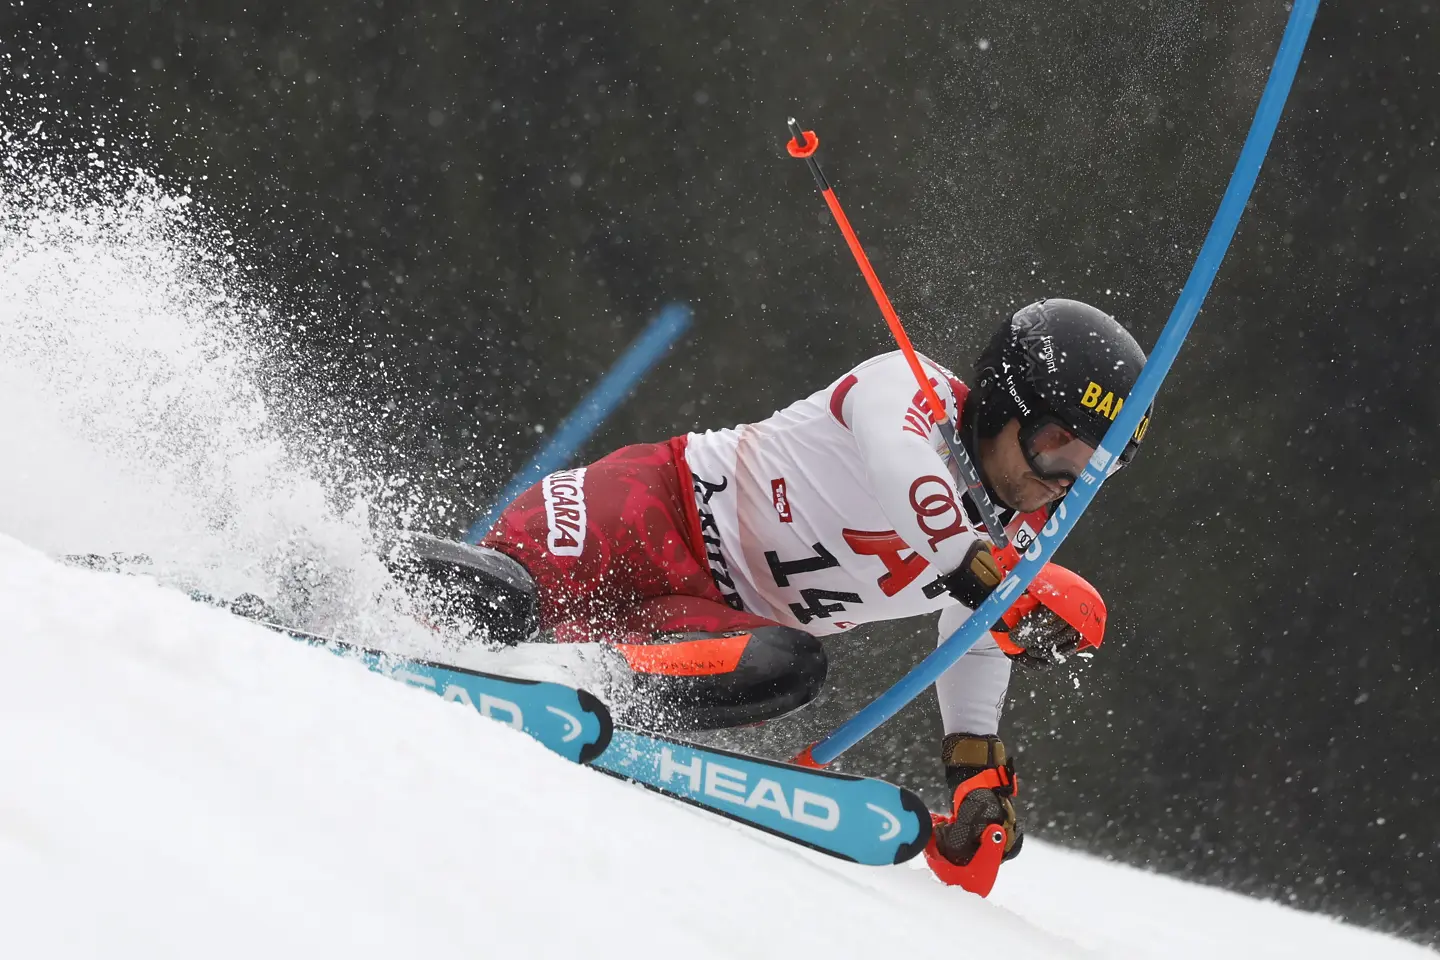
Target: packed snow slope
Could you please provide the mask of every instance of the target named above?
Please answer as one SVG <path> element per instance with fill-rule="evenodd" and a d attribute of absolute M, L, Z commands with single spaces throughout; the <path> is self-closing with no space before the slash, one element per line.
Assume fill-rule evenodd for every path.
<path fill-rule="evenodd" d="M 62 567 L 10 537 L 0 536 L 0 772 L 0 955 L 16 958 L 334 956 L 685 957 L 1164 957 L 1405 957 L 1425 954 L 1420 948 L 1283 908 L 1122 868 L 1034 843 L 1006 869 L 990 901 L 936 885 L 921 868 L 864 868 L 831 860 L 569 763 L 507 727 L 139 579 Z"/>
<path fill-rule="evenodd" d="M 481 957 L 991 957 L 1021 958 L 1420 957 L 1422 949 L 1313 916 L 1111 865 L 1029 841 L 988 901 L 936 884 L 922 867 L 862 868 L 826 858 L 560 760 L 513 730 L 232 617 L 148 580 L 63 567 L 50 558 L 65 552 L 148 551 L 222 596 L 249 590 L 271 599 L 299 626 L 412 650 L 434 637 L 395 609 L 393 590 L 373 548 L 376 527 L 412 524 L 428 508 L 404 481 L 350 448 L 342 395 L 308 396 L 314 377 L 285 383 L 267 306 L 251 295 L 228 235 L 191 214 L 187 195 L 122 166 L 98 138 L 83 173 L 44 166 L 15 134 L 0 132 L 0 532 L 0 958 Z"/>

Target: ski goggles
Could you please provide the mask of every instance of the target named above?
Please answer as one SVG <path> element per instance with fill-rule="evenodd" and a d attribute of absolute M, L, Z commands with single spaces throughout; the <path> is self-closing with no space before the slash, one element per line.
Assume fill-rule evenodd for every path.
<path fill-rule="evenodd" d="M 1032 471 L 1045 480 L 1068 480 L 1073 483 L 1087 467 L 1096 448 L 1081 439 L 1057 417 L 1045 414 L 1021 428 L 1019 437 L 1023 454 Z M 1116 468 L 1121 464 L 1117 457 Z"/>

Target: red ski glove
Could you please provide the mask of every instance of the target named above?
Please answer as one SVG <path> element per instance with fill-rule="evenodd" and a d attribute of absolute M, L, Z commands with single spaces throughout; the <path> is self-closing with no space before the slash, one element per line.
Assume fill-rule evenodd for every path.
<path fill-rule="evenodd" d="M 1045 666 L 1064 662 L 1080 651 L 1099 647 L 1103 639 L 1106 616 L 1106 605 L 1093 586 L 1072 571 L 1052 563 L 1047 563 L 1025 591 L 991 629 L 991 636 L 1002 651 L 1014 661 L 1026 666 Z"/>
<path fill-rule="evenodd" d="M 962 734 L 946 735 L 941 748 L 948 782 L 954 791 L 950 817 L 932 813 L 933 832 L 925 853 L 932 871 L 946 884 L 960 886 L 983 897 L 991 891 L 1001 862 L 1019 854 L 1024 839 L 1011 799 L 1017 791 L 1017 783 L 1002 742 L 995 736 L 979 737 Z"/>

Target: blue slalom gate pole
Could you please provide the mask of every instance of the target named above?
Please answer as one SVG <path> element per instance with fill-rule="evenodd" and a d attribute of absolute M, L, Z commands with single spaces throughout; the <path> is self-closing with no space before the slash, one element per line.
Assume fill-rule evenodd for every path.
<path fill-rule="evenodd" d="M 1214 280 L 1253 188 L 1299 65 L 1320 0 L 1295 0 L 1276 58 L 1237 164 L 1196 261 L 1165 326 L 1129 397 L 1084 471 L 1013 571 L 955 632 L 891 688 L 825 738 L 801 753 L 796 762 L 826 766 L 903 708 L 959 660 L 1019 596 L 1074 527 L 1106 479 L 1109 466 L 1134 433 L 1172 365 Z"/>
<path fill-rule="evenodd" d="M 549 440 L 511 480 L 494 503 L 467 531 L 465 540 L 477 544 L 488 531 L 494 520 L 514 499 L 546 475 L 565 466 L 596 430 L 688 328 L 692 318 L 692 311 L 687 304 L 677 302 L 667 305 L 555 431 Z"/>

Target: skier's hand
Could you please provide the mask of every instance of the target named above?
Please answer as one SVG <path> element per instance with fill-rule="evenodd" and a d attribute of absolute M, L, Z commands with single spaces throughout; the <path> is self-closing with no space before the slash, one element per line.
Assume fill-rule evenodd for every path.
<path fill-rule="evenodd" d="M 948 819 L 941 819 L 935 825 L 936 848 L 940 855 L 957 866 L 968 865 L 980 846 L 981 838 L 986 828 L 997 824 L 1004 827 L 1006 834 L 1004 860 L 1010 860 L 1020 852 L 1023 836 L 1012 801 L 1017 789 L 1012 766 L 1008 760 L 1003 743 L 995 736 L 980 737 L 963 734 L 951 734 L 944 738 L 942 749 L 947 781 L 952 791 L 952 813 Z"/>
<path fill-rule="evenodd" d="M 991 635 L 998 647 L 1014 661 L 1026 667 L 1044 667 L 1067 661 L 1077 653 L 1099 647 L 1103 640 L 1107 607 L 1093 586 L 1072 571 L 1048 562 L 1017 600 L 991 628 Z"/>
<path fill-rule="evenodd" d="M 990 631 L 997 644 L 1013 661 L 1029 666 L 1046 666 L 1063 662 L 1075 653 L 1081 640 L 1080 632 L 1041 603 L 1041 599 L 1027 589 Z M 948 593 L 973 610 L 977 608 L 1003 580 L 1005 572 L 990 544 L 977 539 L 968 550 L 961 565 L 941 579 Z"/>
<path fill-rule="evenodd" d="M 990 631 L 1000 649 L 1014 662 L 1029 668 L 1042 668 L 1065 662 L 1075 655 L 1081 642 L 1081 633 L 1051 610 L 1037 602 L 1027 603 L 1032 598 L 1028 591 Z M 1028 609 L 1012 620 L 1011 614 L 1024 604 Z"/>
<path fill-rule="evenodd" d="M 972 610 L 980 605 L 1000 583 L 1004 575 L 989 543 L 977 539 L 970 547 L 960 565 L 942 578 L 941 583 L 953 597 Z"/>

